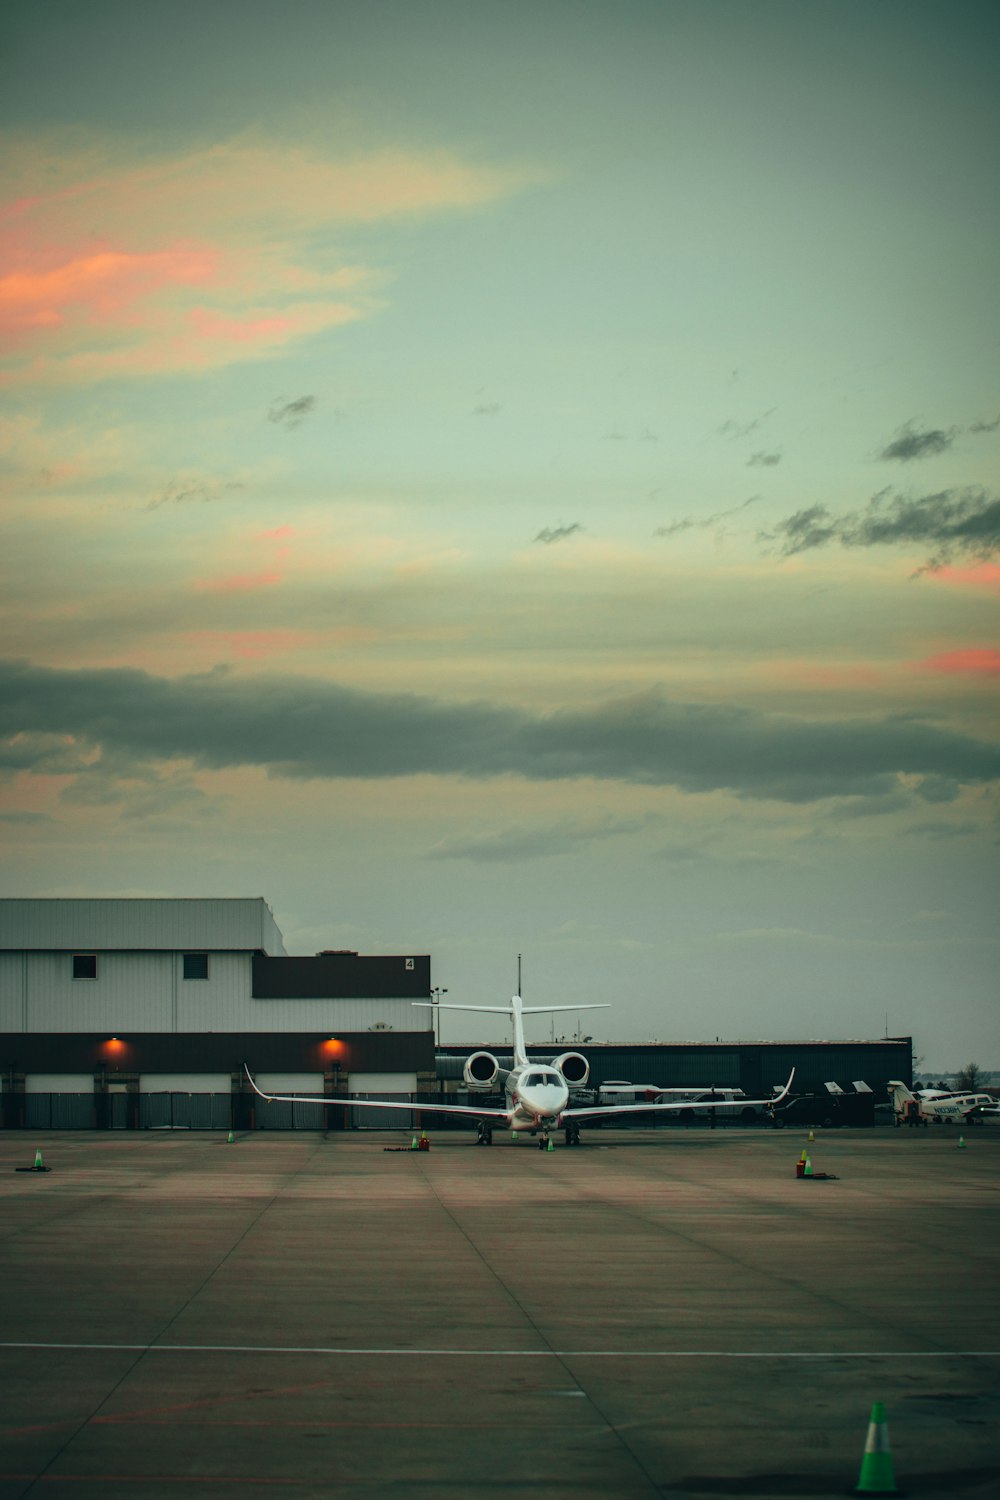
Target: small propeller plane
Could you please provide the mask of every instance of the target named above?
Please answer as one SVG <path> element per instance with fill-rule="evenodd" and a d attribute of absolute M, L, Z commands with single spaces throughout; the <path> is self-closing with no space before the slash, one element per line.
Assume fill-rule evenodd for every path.
<path fill-rule="evenodd" d="M 983 1093 L 957 1093 L 940 1090 L 918 1090 L 915 1094 L 901 1080 L 889 1080 L 887 1087 L 892 1099 L 894 1114 L 894 1122 L 897 1126 L 904 1123 L 926 1125 L 930 1122 L 949 1125 L 963 1122 L 980 1110 L 994 1106 L 996 1102 L 991 1095 Z"/>
<path fill-rule="evenodd" d="M 540 1148 L 547 1149 L 552 1131 L 563 1128 L 566 1146 L 579 1145 L 581 1123 L 634 1114 L 668 1112 L 690 1108 L 687 1101 L 569 1106 L 570 1088 L 584 1088 L 589 1076 L 589 1063 L 582 1054 L 570 1050 L 545 1063 L 529 1060 L 524 1039 L 523 1016 L 530 1014 L 607 1008 L 602 1005 L 524 1006 L 520 995 L 512 996 L 509 1006 L 477 1006 L 454 1003 L 412 1002 L 416 1005 L 508 1015 L 513 1025 L 513 1068 L 505 1070 L 493 1054 L 482 1049 L 471 1054 L 464 1065 L 464 1081 L 468 1087 L 486 1089 L 503 1079 L 505 1108 L 491 1108 L 454 1104 L 428 1104 L 394 1100 L 335 1100 L 327 1096 L 286 1095 L 266 1093 L 258 1087 L 245 1063 L 244 1068 L 253 1090 L 263 1099 L 277 1102 L 347 1104 L 353 1108 L 389 1108 L 412 1112 L 462 1115 L 477 1119 L 477 1144 L 491 1146 L 493 1128 L 500 1127 L 537 1137 Z M 768 1099 L 740 1101 L 748 1105 L 772 1106 L 787 1097 L 794 1077 L 794 1068 L 785 1086 Z"/>

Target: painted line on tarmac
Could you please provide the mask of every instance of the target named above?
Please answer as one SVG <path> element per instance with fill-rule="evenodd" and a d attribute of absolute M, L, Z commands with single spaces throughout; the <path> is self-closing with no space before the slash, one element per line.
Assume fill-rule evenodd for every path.
<path fill-rule="evenodd" d="M 51 1342 L 1 1340 L 0 1349 L 103 1351 L 159 1353 L 230 1354 L 283 1354 L 337 1356 L 482 1358 L 633 1359 L 723 1359 L 744 1360 L 789 1359 L 803 1360 L 886 1359 L 1000 1358 L 1000 1350 L 894 1350 L 802 1351 L 782 1350 L 760 1351 L 708 1350 L 600 1350 L 411 1348 L 334 1346 L 297 1346 Z"/>

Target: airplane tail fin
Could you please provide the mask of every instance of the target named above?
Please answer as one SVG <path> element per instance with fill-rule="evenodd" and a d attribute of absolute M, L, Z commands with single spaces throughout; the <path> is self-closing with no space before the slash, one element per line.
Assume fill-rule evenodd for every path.
<path fill-rule="evenodd" d="M 907 1085 L 899 1080 L 888 1080 L 887 1087 L 894 1105 L 898 1110 L 903 1104 L 913 1101 L 915 1097 Z"/>
<path fill-rule="evenodd" d="M 579 1011 L 595 1008 L 605 1008 L 609 1003 L 553 1006 L 523 1006 L 520 995 L 514 995 L 507 1006 L 482 1006 L 451 1002 L 411 1002 L 414 1006 L 495 1013 L 505 1015 L 511 1020 L 513 1032 L 513 1050 L 515 1066 L 525 1066 L 528 1061 L 524 1037 L 523 1018 L 524 1014 L 538 1014 L 556 1011 Z"/>

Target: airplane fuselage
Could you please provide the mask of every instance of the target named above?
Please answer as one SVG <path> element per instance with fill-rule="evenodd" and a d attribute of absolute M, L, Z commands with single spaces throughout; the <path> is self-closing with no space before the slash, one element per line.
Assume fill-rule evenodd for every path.
<path fill-rule="evenodd" d="M 562 1112 L 568 1104 L 569 1093 L 565 1080 L 556 1068 L 530 1062 L 510 1070 L 505 1081 L 505 1095 L 509 1116 L 509 1127 L 515 1132 L 547 1132 L 558 1125 Z"/>

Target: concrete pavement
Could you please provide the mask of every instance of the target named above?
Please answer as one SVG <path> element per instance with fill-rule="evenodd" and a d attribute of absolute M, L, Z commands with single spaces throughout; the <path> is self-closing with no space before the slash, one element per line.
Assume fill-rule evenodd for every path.
<path fill-rule="evenodd" d="M 817 1132 L 811 1160 L 838 1180 L 797 1181 L 801 1131 L 590 1131 L 580 1149 L 543 1153 L 527 1142 L 478 1148 L 467 1135 L 432 1132 L 430 1152 L 388 1152 L 409 1134 L 279 1134 L 115 1133 L 0 1133 L 0 1500 L 272 1494 L 293 1497 L 615 1497 L 842 1494 L 856 1483 L 872 1401 L 886 1402 L 898 1486 L 914 1496 L 985 1500 L 1000 1493 L 1000 1132 L 939 1130 Z M 25 1175 L 38 1145 L 51 1172 Z"/>

